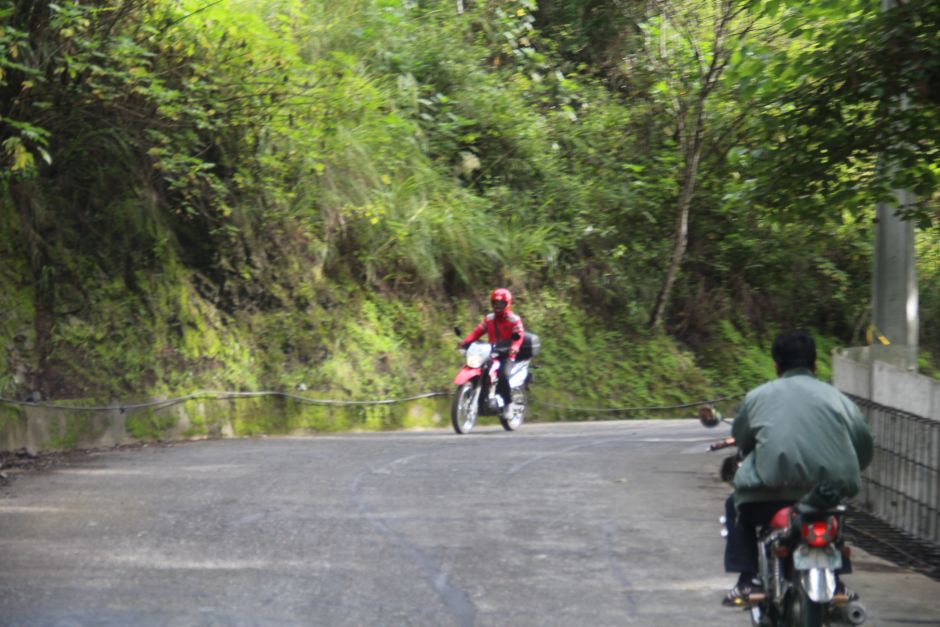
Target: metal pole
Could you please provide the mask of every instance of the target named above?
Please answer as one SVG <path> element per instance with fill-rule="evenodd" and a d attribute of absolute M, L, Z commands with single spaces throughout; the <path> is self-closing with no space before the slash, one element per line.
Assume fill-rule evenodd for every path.
<path fill-rule="evenodd" d="M 878 203 L 876 210 L 875 237 L 875 255 L 873 279 L 873 318 L 875 327 L 891 344 L 886 346 L 876 338 L 872 347 L 872 357 L 911 370 L 917 370 L 919 311 L 919 301 L 916 271 L 915 240 L 913 224 L 900 218 L 897 214 L 898 209 L 912 204 L 913 196 L 907 190 L 896 190 L 896 204 Z M 882 0 L 882 12 L 897 6 L 896 0 Z M 902 97 L 901 108 L 906 107 L 906 98 Z"/>

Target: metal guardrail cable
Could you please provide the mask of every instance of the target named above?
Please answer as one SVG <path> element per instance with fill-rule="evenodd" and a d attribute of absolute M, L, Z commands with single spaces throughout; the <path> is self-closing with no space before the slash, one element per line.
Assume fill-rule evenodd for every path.
<path fill-rule="evenodd" d="M 137 403 L 101 406 L 64 405 L 46 401 L 21 401 L 0 397 L 0 404 L 15 405 L 27 407 L 40 407 L 60 410 L 102 412 L 118 410 L 122 412 L 148 408 L 161 409 L 192 400 L 204 399 L 213 400 L 227 400 L 239 398 L 278 397 L 288 399 L 307 404 L 327 406 L 374 406 L 399 404 L 424 399 L 442 396 L 449 396 L 451 392 L 431 392 L 395 399 L 355 400 L 317 399 L 297 394 L 275 391 L 236 392 L 231 391 L 205 390 L 174 398 Z M 681 404 L 662 406 L 598 408 L 566 406 L 533 399 L 535 404 L 554 409 L 588 413 L 624 413 L 628 412 L 685 409 L 740 398 L 742 395 L 737 395 Z"/>
<path fill-rule="evenodd" d="M 49 402 L 19 401 L 0 397 L 0 404 L 13 405 L 75 411 L 124 411 L 148 408 L 164 408 L 191 400 L 203 399 L 214 400 L 226 400 L 238 398 L 248 398 L 273 396 L 289 399 L 308 404 L 331 406 L 361 406 L 390 405 L 439 396 L 449 395 L 449 392 L 430 392 L 399 399 L 355 400 L 316 399 L 296 394 L 274 391 L 240 392 L 207 390 L 169 399 L 157 400 L 142 403 L 101 406 L 62 405 Z"/>

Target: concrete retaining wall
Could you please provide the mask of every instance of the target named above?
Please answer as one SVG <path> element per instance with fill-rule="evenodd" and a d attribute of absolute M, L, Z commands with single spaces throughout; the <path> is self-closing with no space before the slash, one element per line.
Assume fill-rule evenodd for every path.
<path fill-rule="evenodd" d="M 869 347 L 834 350 L 832 357 L 833 384 L 842 391 L 882 405 L 927 418 L 940 420 L 940 380 L 917 374 L 907 368 L 879 359 L 880 355 L 872 353 Z"/>
<path fill-rule="evenodd" d="M 167 405 L 126 410 L 118 406 L 92 409 L 73 409 L 37 404 L 0 404 L 0 451 L 16 451 L 24 448 L 32 454 L 50 450 L 101 448 L 144 441 L 168 441 L 203 438 L 219 438 L 258 435 L 360 430 L 377 431 L 387 429 L 441 426 L 447 421 L 449 397 L 436 397 L 413 400 L 403 404 L 330 406 L 310 404 L 277 395 L 233 398 L 198 398 Z"/>

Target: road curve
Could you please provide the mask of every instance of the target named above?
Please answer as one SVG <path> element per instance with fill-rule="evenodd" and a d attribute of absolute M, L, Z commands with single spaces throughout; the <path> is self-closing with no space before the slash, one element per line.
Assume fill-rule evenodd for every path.
<path fill-rule="evenodd" d="M 695 420 L 530 424 L 511 434 L 489 426 L 462 437 L 445 430 L 194 442 L 134 451 L 102 452 L 52 472 L 23 476 L 0 492 L 0 625 L 368 625 L 463 626 L 748 625 L 745 614 L 720 607 L 720 597 L 734 579 L 722 572 L 718 518 L 727 489 L 716 477 L 721 455 L 704 453 L 706 443 L 725 435 L 721 428 L 707 432 Z M 940 625 L 940 584 L 861 554 L 853 580 L 875 625 Z"/>

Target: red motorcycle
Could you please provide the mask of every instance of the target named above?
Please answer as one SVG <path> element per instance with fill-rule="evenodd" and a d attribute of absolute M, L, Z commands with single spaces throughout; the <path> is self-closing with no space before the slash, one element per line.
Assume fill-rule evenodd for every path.
<path fill-rule="evenodd" d="M 528 405 L 527 400 L 528 385 L 531 379 L 529 368 L 531 358 L 539 354 L 540 344 L 538 336 L 526 331 L 512 370 L 508 375 L 511 397 L 508 405 L 497 391 L 497 380 L 501 359 L 507 355 L 512 341 L 519 339 L 517 334 L 513 334 L 512 340 L 503 341 L 493 344 L 486 342 L 474 342 L 464 349 L 465 363 L 452 381 L 456 388 L 451 407 L 451 422 L 456 433 L 465 434 L 471 432 L 479 415 L 497 415 L 503 428 L 508 431 L 516 430 L 525 420 Z M 463 335 L 455 329 L 458 336 Z"/>
<path fill-rule="evenodd" d="M 838 585 L 837 572 L 849 554 L 849 548 L 844 544 L 843 535 L 846 507 L 825 496 L 818 496 L 826 491 L 818 489 L 793 505 L 777 511 L 767 528 L 758 528 L 759 577 L 763 591 L 751 593 L 743 607 L 750 615 L 752 625 L 756 627 L 819 627 L 833 623 L 863 624 L 867 618 L 865 610 L 855 595 L 851 595 Z M 724 459 L 721 471 L 722 480 L 731 482 L 740 460 L 739 454 Z M 710 445 L 709 450 L 713 451 L 735 446 L 734 438 L 730 437 Z"/>

